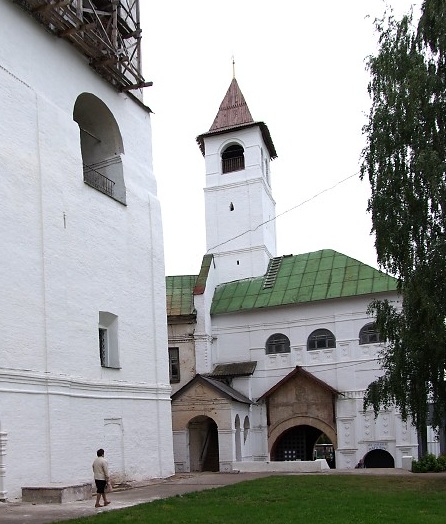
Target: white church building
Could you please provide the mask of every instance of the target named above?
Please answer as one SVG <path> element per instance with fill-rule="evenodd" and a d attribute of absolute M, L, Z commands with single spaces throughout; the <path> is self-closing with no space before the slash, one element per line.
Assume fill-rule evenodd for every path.
<path fill-rule="evenodd" d="M 272 192 L 270 163 L 277 155 L 266 123 L 254 121 L 234 77 L 221 104 L 211 128 L 196 138 L 205 163 L 205 200 L 207 251 L 198 275 L 170 276 L 166 277 L 170 378 L 173 390 L 172 411 L 175 471 L 243 471 L 257 463 L 304 461 L 325 458 L 331 467 L 350 469 L 363 462 L 367 467 L 401 467 L 403 456 L 418 456 L 417 431 L 394 410 L 382 410 L 376 419 L 372 411 L 362 411 L 365 388 L 381 373 L 378 356 L 383 344 L 371 318 L 365 313 L 372 299 L 398 300 L 395 279 L 346 255 L 329 249 L 297 255 L 278 256 L 276 252 L 275 203 Z"/>
<path fill-rule="evenodd" d="M 142 88 L 148 85 L 141 74 L 138 1 L 87 1 L 51 2 L 36 0 L 10 1 L 0 2 L 0 164 L 1 168 L 0 243 L 0 468 L 0 500 L 18 498 L 22 487 L 92 481 L 91 464 L 98 448 L 104 447 L 115 482 L 169 476 L 174 472 L 165 308 L 165 276 L 160 206 L 152 166 L 150 109 L 142 103 Z"/>

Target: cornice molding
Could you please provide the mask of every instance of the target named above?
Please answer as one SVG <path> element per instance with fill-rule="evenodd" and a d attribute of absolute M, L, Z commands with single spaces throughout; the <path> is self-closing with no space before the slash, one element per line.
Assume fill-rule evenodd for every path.
<path fill-rule="evenodd" d="M 136 383 L 123 381 L 89 380 L 74 377 L 24 370 L 0 369 L 0 393 L 42 394 L 89 398 L 127 398 L 138 399 L 163 399 L 170 400 L 171 387 L 167 384 L 156 385 L 147 383 Z"/>

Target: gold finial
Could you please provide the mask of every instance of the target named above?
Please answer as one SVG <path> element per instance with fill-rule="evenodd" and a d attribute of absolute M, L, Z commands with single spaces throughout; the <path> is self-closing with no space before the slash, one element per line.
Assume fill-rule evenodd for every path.
<path fill-rule="evenodd" d="M 235 63 L 234 54 L 232 57 L 233 74 L 233 79 L 235 79 Z"/>

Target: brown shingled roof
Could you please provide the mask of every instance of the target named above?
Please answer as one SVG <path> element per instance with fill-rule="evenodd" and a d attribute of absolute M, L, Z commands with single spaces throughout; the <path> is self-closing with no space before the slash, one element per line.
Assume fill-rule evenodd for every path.
<path fill-rule="evenodd" d="M 253 120 L 249 108 L 235 78 L 234 77 L 220 106 L 213 123 L 209 131 L 198 136 L 196 140 L 204 157 L 205 149 L 204 138 L 232 131 L 255 126 L 259 127 L 264 141 L 268 150 L 271 160 L 275 159 L 277 155 L 269 130 L 264 122 L 257 122 Z"/>
<path fill-rule="evenodd" d="M 276 391 L 284 384 L 297 375 L 301 375 L 309 378 L 323 388 L 327 390 L 334 395 L 339 395 L 340 393 L 334 388 L 325 382 L 317 378 L 311 373 L 306 370 L 300 366 L 295 366 L 297 367 L 267 391 L 263 395 L 256 400 L 260 401 L 270 396 Z"/>
<path fill-rule="evenodd" d="M 234 77 L 223 100 L 219 108 L 218 112 L 210 129 L 208 130 L 211 132 L 230 127 L 235 127 L 244 124 L 254 122 L 246 102 L 235 78 Z"/>
<path fill-rule="evenodd" d="M 225 364 L 220 364 L 216 365 L 213 371 L 209 376 L 214 378 L 221 377 L 248 376 L 253 374 L 255 370 L 257 362 L 255 361 L 251 361 L 247 362 L 237 362 Z"/>

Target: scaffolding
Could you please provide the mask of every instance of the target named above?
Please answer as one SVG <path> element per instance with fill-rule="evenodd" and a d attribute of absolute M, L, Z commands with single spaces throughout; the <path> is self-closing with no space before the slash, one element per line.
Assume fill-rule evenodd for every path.
<path fill-rule="evenodd" d="M 153 82 L 146 82 L 142 76 L 141 61 L 141 32 L 140 23 L 139 0 L 46 0 L 12 0 L 30 14 L 50 32 L 68 41 L 80 52 L 87 57 L 91 67 L 120 91 L 129 91 L 151 86 Z"/>

